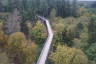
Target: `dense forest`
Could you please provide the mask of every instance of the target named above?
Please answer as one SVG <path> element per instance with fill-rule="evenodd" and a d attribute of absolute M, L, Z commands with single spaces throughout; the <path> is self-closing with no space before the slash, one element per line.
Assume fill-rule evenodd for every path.
<path fill-rule="evenodd" d="M 37 18 L 37 14 L 38 15 L 45 17 L 49 20 L 53 30 L 54 34 L 54 36 L 49 53 L 46 63 L 47 64 L 96 64 L 96 22 L 96 2 L 91 2 L 85 1 L 83 2 L 75 0 L 0 0 L 0 64 L 36 64 L 42 49 L 43 48 L 47 37 L 48 37 L 48 33 L 46 28 L 44 24 L 42 23 L 40 19 Z"/>

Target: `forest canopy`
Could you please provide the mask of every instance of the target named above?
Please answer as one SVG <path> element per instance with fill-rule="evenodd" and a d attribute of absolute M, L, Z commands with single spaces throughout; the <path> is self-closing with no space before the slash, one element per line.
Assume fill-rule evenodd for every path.
<path fill-rule="evenodd" d="M 67 0 L 0 0 L 0 63 L 5 64 L 36 64 L 40 55 L 41 52 L 48 37 L 48 32 L 45 24 L 44 21 L 42 23 L 41 19 L 38 19 L 38 15 L 48 19 L 49 22 L 52 28 L 54 35 L 52 42 L 46 62 L 46 64 L 96 64 L 96 7 L 96 3 L 95 1 L 91 2 L 87 1 Z"/>

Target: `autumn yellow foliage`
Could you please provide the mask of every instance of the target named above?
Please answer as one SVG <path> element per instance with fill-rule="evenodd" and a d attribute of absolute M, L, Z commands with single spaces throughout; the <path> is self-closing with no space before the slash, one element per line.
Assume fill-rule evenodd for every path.
<path fill-rule="evenodd" d="M 35 43 L 31 43 L 33 44 L 27 45 L 24 49 L 23 47 L 23 52 L 25 56 L 26 57 L 22 57 L 25 58 L 24 64 L 30 64 L 34 63 L 34 60 L 35 62 L 37 55 L 36 57 L 37 53 L 37 50 L 36 52 L 37 48 L 37 45 Z"/>
<path fill-rule="evenodd" d="M 1 52 L 0 50 L 0 64 L 10 64 L 10 58 L 9 60 L 8 56 L 6 52 Z"/>
<path fill-rule="evenodd" d="M 16 46 L 17 47 L 18 45 L 18 47 L 23 46 L 26 44 L 26 38 L 24 34 L 20 32 L 15 32 L 17 33 L 13 33 L 12 36 L 11 34 L 8 40 L 8 45 L 11 46 L 9 45 Z"/>
<path fill-rule="evenodd" d="M 55 64 L 87 64 L 88 60 L 87 57 L 81 50 L 73 48 L 70 48 L 66 46 L 58 45 L 57 48 L 57 50 L 51 54 L 49 58 L 50 58 L 51 61 Z"/>
<path fill-rule="evenodd" d="M 28 39 L 27 41 L 25 35 L 21 32 L 15 32 L 17 33 L 13 33 L 13 34 L 9 36 L 8 43 L 8 51 L 9 55 L 12 59 L 14 63 L 25 64 L 30 64 L 34 62 L 36 58 L 36 54 L 37 50 L 36 52 L 37 46 L 36 44 L 31 42 L 29 43 Z M 16 62 L 17 59 L 18 62 Z"/>
<path fill-rule="evenodd" d="M 5 35 L 3 31 L 0 31 L 0 47 L 6 48 L 4 47 L 7 45 L 7 41 L 8 37 L 9 36 Z"/>

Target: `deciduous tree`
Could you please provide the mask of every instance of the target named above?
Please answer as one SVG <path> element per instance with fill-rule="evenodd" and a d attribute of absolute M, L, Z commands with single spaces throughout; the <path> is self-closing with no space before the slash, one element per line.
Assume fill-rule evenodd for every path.
<path fill-rule="evenodd" d="M 63 63 L 68 64 L 88 64 L 88 58 L 87 57 L 81 50 L 73 48 L 70 48 L 66 46 L 59 45 L 58 47 L 57 45 L 57 48 L 55 52 L 51 53 L 50 57 L 49 57 L 51 61 L 55 64 L 65 64 Z"/>

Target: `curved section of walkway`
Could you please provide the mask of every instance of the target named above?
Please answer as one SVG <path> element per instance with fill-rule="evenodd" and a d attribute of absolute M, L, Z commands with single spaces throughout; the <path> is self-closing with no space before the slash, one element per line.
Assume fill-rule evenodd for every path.
<path fill-rule="evenodd" d="M 48 55 L 51 45 L 53 37 L 53 32 L 49 21 L 43 17 L 39 16 L 37 16 L 39 19 L 45 23 L 48 31 L 48 37 L 42 50 L 38 60 L 37 63 L 38 64 L 45 64 L 45 63 L 47 59 Z"/>

